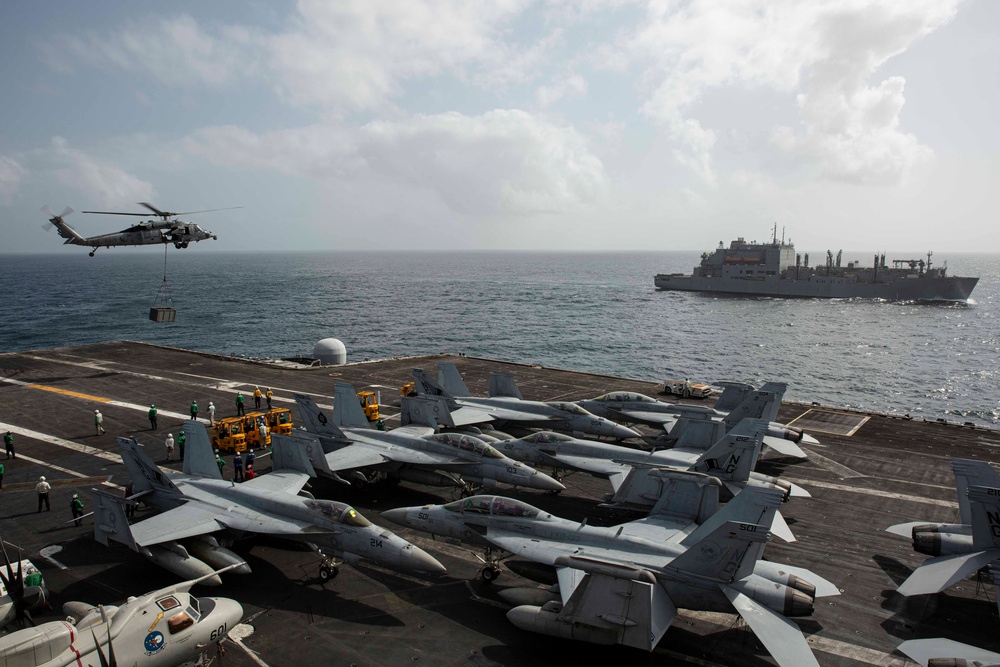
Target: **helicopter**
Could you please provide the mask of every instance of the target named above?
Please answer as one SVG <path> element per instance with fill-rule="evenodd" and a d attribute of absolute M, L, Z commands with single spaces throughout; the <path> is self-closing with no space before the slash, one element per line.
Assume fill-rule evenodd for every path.
<path fill-rule="evenodd" d="M 41 209 L 50 217 L 45 228 L 55 227 L 61 237 L 66 239 L 65 244 L 88 246 L 94 248 L 89 254 L 92 258 L 98 248 L 104 247 L 139 245 L 172 244 L 179 249 L 188 247 L 189 243 L 209 239 L 218 240 L 216 234 L 195 224 L 179 220 L 177 216 L 240 208 L 240 206 L 187 212 L 175 212 L 163 211 L 146 202 L 138 202 L 152 213 L 113 212 L 105 211 L 81 211 L 90 214 L 120 215 L 144 217 L 156 217 L 160 220 L 150 219 L 117 232 L 89 237 L 82 236 L 65 222 L 64 218 L 75 211 L 67 206 L 61 214 L 57 215 L 47 206 Z"/>

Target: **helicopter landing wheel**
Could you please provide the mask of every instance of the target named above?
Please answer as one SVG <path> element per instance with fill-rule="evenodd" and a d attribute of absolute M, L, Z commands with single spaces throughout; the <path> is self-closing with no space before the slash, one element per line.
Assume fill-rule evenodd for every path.
<path fill-rule="evenodd" d="M 89 254 L 90 257 L 94 257 L 96 251 L 93 251 L 89 252 Z"/>

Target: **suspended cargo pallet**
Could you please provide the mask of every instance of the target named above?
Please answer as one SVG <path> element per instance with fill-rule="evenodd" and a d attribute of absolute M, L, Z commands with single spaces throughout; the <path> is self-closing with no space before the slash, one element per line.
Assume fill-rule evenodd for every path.
<path fill-rule="evenodd" d="M 150 307 L 149 319 L 154 322 L 176 322 L 176 309 L 168 307 Z"/>

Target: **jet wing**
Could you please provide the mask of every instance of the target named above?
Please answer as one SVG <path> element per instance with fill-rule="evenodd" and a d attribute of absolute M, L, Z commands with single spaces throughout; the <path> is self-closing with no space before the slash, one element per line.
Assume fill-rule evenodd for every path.
<path fill-rule="evenodd" d="M 598 459 L 591 457 L 562 454 L 544 454 L 545 458 L 540 463 L 551 467 L 578 471 L 606 477 L 622 473 L 627 474 L 631 467 L 626 464 L 605 459 Z"/>
<path fill-rule="evenodd" d="M 903 596 L 938 593 L 1000 558 L 1000 548 L 993 548 L 969 553 L 931 558 L 916 568 L 897 590 Z"/>
<path fill-rule="evenodd" d="M 345 447 L 326 453 L 325 458 L 331 471 L 336 472 L 389 463 L 416 465 L 442 470 L 460 470 L 469 466 L 470 464 L 452 456 L 419 450 L 386 442 L 367 439 L 367 436 L 358 436 L 360 439 Z"/>
<path fill-rule="evenodd" d="M 295 495 L 305 486 L 309 479 L 308 475 L 299 472 L 288 470 L 279 470 L 263 475 L 258 476 L 251 480 L 247 480 L 244 484 L 250 488 L 278 492 L 283 492 Z"/>
<path fill-rule="evenodd" d="M 131 526 L 131 533 L 137 545 L 147 546 L 209 533 L 222 530 L 225 526 L 217 521 L 218 511 L 193 501 L 143 520 Z"/>
<path fill-rule="evenodd" d="M 623 421 L 644 423 L 653 426 L 664 426 L 676 422 L 679 416 L 675 414 L 670 414 L 632 409 L 624 408 L 626 409 L 612 410 L 617 416 L 615 421 Z"/>
<path fill-rule="evenodd" d="M 490 422 L 494 421 L 494 417 L 487 411 L 472 407 L 464 406 L 451 411 L 450 415 L 455 426 L 463 426 Z"/>
<path fill-rule="evenodd" d="M 653 649 L 677 615 L 677 610 L 667 594 L 655 581 L 649 572 L 636 569 L 633 577 L 612 575 L 594 571 L 585 573 L 574 568 L 559 568 L 560 591 L 565 581 L 572 591 L 558 616 L 559 621 L 569 624 L 580 624 L 605 628 L 610 624 L 622 627 L 621 644 L 649 651 Z"/>
<path fill-rule="evenodd" d="M 785 456 L 803 459 L 808 459 L 808 454 L 797 445 L 789 440 L 772 436 L 763 436 L 763 444 L 773 449 L 777 452 Z"/>
<path fill-rule="evenodd" d="M 415 437 L 424 437 L 436 433 L 435 429 L 429 426 L 411 424 L 395 428 L 392 432 L 395 434 L 400 434 L 411 435 Z"/>
<path fill-rule="evenodd" d="M 927 667 L 929 661 L 937 658 L 966 660 L 969 664 L 994 665 L 1000 664 L 1000 655 L 989 651 L 944 638 L 933 638 L 931 639 L 909 640 L 899 645 L 898 650 L 923 667 Z"/>
<path fill-rule="evenodd" d="M 820 667 L 803 635 L 801 630 L 794 622 L 746 596 L 733 588 L 721 584 L 720 587 L 743 618 L 780 667 Z"/>

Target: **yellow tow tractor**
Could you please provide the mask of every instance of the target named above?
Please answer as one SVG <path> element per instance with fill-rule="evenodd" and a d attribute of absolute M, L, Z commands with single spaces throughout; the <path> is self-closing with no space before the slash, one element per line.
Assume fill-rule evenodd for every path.
<path fill-rule="evenodd" d="M 379 420 L 380 415 L 379 411 L 380 407 L 378 403 L 374 392 L 370 391 L 360 391 L 356 393 L 357 397 L 366 417 L 369 422 L 375 422 Z"/>
<path fill-rule="evenodd" d="M 409 381 L 401 386 L 400 391 L 400 396 L 405 397 L 416 396 L 417 394 L 414 381 Z"/>
<path fill-rule="evenodd" d="M 213 445 L 221 451 L 228 452 L 242 452 L 249 448 L 261 449 L 270 445 L 270 434 L 274 432 L 284 435 L 290 435 L 294 428 L 290 408 L 276 408 L 268 411 L 258 411 L 248 413 L 244 416 L 225 418 L 217 421 L 215 425 L 210 427 L 211 438 Z M 263 418 L 268 428 L 268 433 L 262 445 L 257 421 Z"/>

